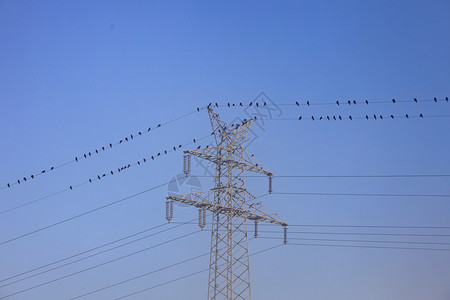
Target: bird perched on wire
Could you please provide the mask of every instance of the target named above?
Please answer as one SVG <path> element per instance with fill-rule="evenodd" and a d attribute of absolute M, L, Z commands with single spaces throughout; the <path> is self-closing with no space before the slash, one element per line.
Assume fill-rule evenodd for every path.
<path fill-rule="evenodd" d="M 394 103 L 395 105 L 396 101 L 395 99 L 394 99 L 392 99 L 392 103 Z"/>
<path fill-rule="evenodd" d="M 409 115 L 407 114 L 404 116 L 408 119 L 409 119 Z"/>
<path fill-rule="evenodd" d="M 418 102 L 417 98 L 414 98 L 414 102 L 417 103 Z"/>
<path fill-rule="evenodd" d="M 296 100 L 296 105 L 299 106 L 299 102 L 297 101 Z"/>
<path fill-rule="evenodd" d="M 365 100 L 366 105 L 370 104 L 369 103 L 368 100 Z"/>
<path fill-rule="evenodd" d="M 336 101 L 336 104 L 339 106 L 340 105 L 339 101 Z"/>
<path fill-rule="evenodd" d="M 308 102 L 307 100 L 307 105 L 310 106 L 309 100 Z"/>

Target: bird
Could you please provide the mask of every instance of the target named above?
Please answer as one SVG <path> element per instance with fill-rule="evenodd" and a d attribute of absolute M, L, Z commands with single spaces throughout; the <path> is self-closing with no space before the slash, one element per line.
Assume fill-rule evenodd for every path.
<path fill-rule="evenodd" d="M 366 117 L 367 121 L 369 118 L 367 114 Z"/>
<path fill-rule="evenodd" d="M 396 101 L 395 99 L 394 99 L 392 99 L 392 103 L 394 103 L 395 105 Z"/>
<path fill-rule="evenodd" d="M 164 151 L 164 152 L 167 156 L 167 151 L 165 150 Z"/>
<path fill-rule="evenodd" d="M 8 182 L 7 187 L 10 188 L 10 184 Z"/>
<path fill-rule="evenodd" d="M 327 120 L 330 120 L 330 118 L 331 117 L 327 116 Z"/>
<path fill-rule="evenodd" d="M 379 119 L 383 119 L 383 116 L 382 115 L 378 116 L 381 118 Z"/>
<path fill-rule="evenodd" d="M 91 152 L 88 152 L 88 155 L 91 156 Z"/>
<path fill-rule="evenodd" d="M 101 179 L 102 178 L 98 175 L 97 177 L 99 181 Z"/>
<path fill-rule="evenodd" d="M 200 107 L 197 107 L 197 111 L 198 113 L 200 109 L 198 108 Z"/>
<path fill-rule="evenodd" d="M 408 119 L 409 119 L 409 115 L 407 114 L 404 116 Z"/>
<path fill-rule="evenodd" d="M 422 113 L 418 116 L 421 118 L 423 118 L 423 114 Z"/>
<path fill-rule="evenodd" d="M 437 102 L 437 99 L 438 98 L 434 97 L 434 102 Z"/>
<path fill-rule="evenodd" d="M 200 149 L 201 147 L 202 146 L 198 146 L 197 149 Z"/>
<path fill-rule="evenodd" d="M 250 101 L 249 106 L 252 106 L 253 103 L 251 102 Z"/>
<path fill-rule="evenodd" d="M 254 116 L 254 119 L 257 120 L 257 116 Z"/>
<path fill-rule="evenodd" d="M 314 122 L 314 116 L 311 116 L 311 118 Z"/>
<path fill-rule="evenodd" d="M 268 103 L 264 102 L 263 106 L 266 106 L 267 104 Z"/>
<path fill-rule="evenodd" d="M 98 154 L 98 150 L 96 148 L 95 152 Z"/>
<path fill-rule="evenodd" d="M 377 118 L 375 113 L 374 116 L 375 121 Z"/>
<path fill-rule="evenodd" d="M 227 103 L 228 107 L 230 107 L 230 103 Z"/>
<path fill-rule="evenodd" d="M 298 120 L 302 120 L 302 116 L 299 116 Z"/>
<path fill-rule="evenodd" d="M 352 120 L 352 116 L 350 114 L 349 119 Z"/>
<path fill-rule="evenodd" d="M 450 101 L 448 99 L 448 97 L 445 98 L 446 102 Z"/>
<path fill-rule="evenodd" d="M 157 156 L 160 156 L 161 154 L 162 153 L 158 153 Z"/>
<path fill-rule="evenodd" d="M 356 100 L 353 100 L 353 104 L 357 105 L 356 104 Z"/>
<path fill-rule="evenodd" d="M 105 147 L 102 147 L 102 151 L 106 150 L 105 149 Z"/>
<path fill-rule="evenodd" d="M 124 140 L 120 140 L 119 143 L 122 143 L 123 141 Z"/>
<path fill-rule="evenodd" d="M 20 184 L 20 180 L 17 180 L 18 184 Z"/>
<path fill-rule="evenodd" d="M 351 101 L 349 100 L 348 99 L 348 104 L 351 105 Z"/>
<path fill-rule="evenodd" d="M 78 162 L 78 158 L 76 157 L 75 156 L 75 161 Z"/>
<path fill-rule="evenodd" d="M 366 105 L 368 105 L 368 100 L 365 100 Z"/>
<path fill-rule="evenodd" d="M 151 159 L 154 160 L 154 156 L 151 156 Z"/>
<path fill-rule="evenodd" d="M 84 158 L 87 158 L 87 156 L 88 155 L 84 154 Z"/>
<path fill-rule="evenodd" d="M 333 116 L 333 119 L 336 120 L 336 116 Z"/>
<path fill-rule="evenodd" d="M 193 142 L 196 143 L 196 139 L 194 137 Z"/>
<path fill-rule="evenodd" d="M 146 159 L 145 158 L 143 159 L 144 163 L 146 163 Z"/>
<path fill-rule="evenodd" d="M 113 172 L 113 171 L 110 171 L 111 175 L 115 174 Z"/>
<path fill-rule="evenodd" d="M 181 143 L 178 147 L 179 148 L 183 147 L 182 146 Z"/>
<path fill-rule="evenodd" d="M 103 174 L 102 177 L 105 177 L 106 175 L 107 174 Z"/>
<path fill-rule="evenodd" d="M 46 171 L 47 170 L 42 170 L 41 173 L 45 173 Z"/>
<path fill-rule="evenodd" d="M 256 103 L 256 107 L 259 107 L 259 105 L 260 104 Z"/>
<path fill-rule="evenodd" d="M 149 132 L 151 129 L 151 127 L 149 127 L 147 131 Z"/>
<path fill-rule="evenodd" d="M 176 151 L 176 147 L 174 145 L 173 150 Z"/>
<path fill-rule="evenodd" d="M 310 104 L 308 100 L 307 103 L 308 107 Z"/>
<path fill-rule="evenodd" d="M 339 106 L 340 105 L 338 100 L 337 102 L 336 100 L 336 104 Z"/>
<path fill-rule="evenodd" d="M 161 124 L 159 124 L 158 123 L 157 128 L 161 127 Z"/>
<path fill-rule="evenodd" d="M 339 114 L 339 120 L 342 120 L 342 118 Z"/>
<path fill-rule="evenodd" d="M 31 178 L 34 179 L 34 175 L 31 175 Z"/>
<path fill-rule="evenodd" d="M 299 102 L 297 101 L 296 100 L 296 105 L 299 106 Z"/>
<path fill-rule="evenodd" d="M 71 185 L 70 187 L 69 187 L 71 191 L 73 188 Z"/>
<path fill-rule="evenodd" d="M 127 138 L 126 136 L 125 141 L 128 141 L 128 137 Z"/>
<path fill-rule="evenodd" d="M 394 119 L 394 116 L 392 115 L 390 115 L 391 119 Z"/>
<path fill-rule="evenodd" d="M 414 98 L 414 102 L 417 103 L 418 102 L 417 98 Z"/>
<path fill-rule="evenodd" d="M 243 105 L 241 101 L 239 104 L 242 108 Z"/>
<path fill-rule="evenodd" d="M 324 117 L 320 116 L 319 120 L 322 120 L 323 118 Z"/>
<path fill-rule="evenodd" d="M 89 182 L 92 183 L 92 181 L 93 180 L 89 179 Z"/>
<path fill-rule="evenodd" d="M 110 148 L 112 148 L 112 144 L 111 143 L 109 144 Z"/>
<path fill-rule="evenodd" d="M 133 135 L 131 133 L 130 138 L 133 139 Z"/>
<path fill-rule="evenodd" d="M 218 107 L 218 103 L 216 101 L 215 106 Z"/>
<path fill-rule="evenodd" d="M 209 148 L 209 145 L 207 145 L 206 148 Z"/>
<path fill-rule="evenodd" d="M 27 179 L 28 178 L 24 177 L 23 180 L 26 181 Z"/>
<path fill-rule="evenodd" d="M 140 161 L 137 161 L 137 164 L 140 165 L 141 164 Z"/>

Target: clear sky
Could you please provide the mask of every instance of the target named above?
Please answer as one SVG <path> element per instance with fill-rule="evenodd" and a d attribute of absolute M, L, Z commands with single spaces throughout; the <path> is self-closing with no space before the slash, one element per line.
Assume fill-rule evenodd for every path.
<path fill-rule="evenodd" d="M 193 225 L 168 224 L 41 269 L 50 264 L 165 223 L 165 196 L 178 187 L 150 189 L 167 182 L 182 172 L 182 151 L 212 142 L 207 111 L 195 109 L 217 101 L 216 111 L 228 122 L 260 113 L 268 115 L 254 123 L 248 150 L 275 173 L 272 195 L 267 195 L 268 179 L 248 177 L 248 190 L 266 205 L 291 225 L 334 225 L 330 227 L 310 226 L 289 226 L 288 244 L 251 257 L 252 299 L 343 299 L 450 300 L 450 197 L 432 195 L 450 195 L 450 177 L 307 177 L 314 176 L 411 175 L 450 175 L 450 104 L 443 99 L 450 96 L 450 1 L 169 1 L 42 1 L 0 0 L 0 255 L 0 298 L 33 288 L 5 299 L 69 299 L 207 253 L 210 247 L 208 225 L 204 231 L 171 241 L 198 230 L 196 208 L 175 206 L 174 222 L 194 221 Z M 78 299 L 114 299 L 208 268 L 208 255 Z M 130 299 L 206 299 L 208 276 L 205 272 L 125 298 Z M 250 254 L 281 244 L 282 228 L 260 226 L 260 237 L 249 242 Z M 191 171 L 199 180 L 194 186 L 205 190 L 212 187 L 211 178 L 203 177 L 205 169 L 194 160 Z M 245 107 L 257 98 L 268 103 L 273 111 Z M 132 195 L 136 196 L 84 215 L 79 215 Z M 92 255 L 139 238 L 143 239 L 88 258 Z M 344 116 L 343 121 L 316 120 L 328 116 Z M 15 238 L 62 221 L 62 223 L 17 239 Z M 333 227 L 337 225 L 358 226 L 403 226 L 408 227 Z M 192 187 L 183 183 L 178 190 L 185 193 Z M 245 106 L 230 108 L 225 104 L 241 103 Z M 187 146 L 163 154 L 179 144 Z M 117 169 L 129 164 L 133 166 L 118 173 Z M 358 104 L 335 105 L 350 100 Z M 65 267 L 37 274 L 67 263 Z M 253 236 L 253 225 L 249 223 L 249 236 Z"/>

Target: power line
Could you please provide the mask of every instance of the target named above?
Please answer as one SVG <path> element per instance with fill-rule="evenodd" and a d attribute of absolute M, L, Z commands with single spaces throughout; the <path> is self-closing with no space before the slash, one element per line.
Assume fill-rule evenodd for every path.
<path fill-rule="evenodd" d="M 395 225 L 341 225 L 319 224 L 289 224 L 289 227 L 310 227 L 343 228 L 386 228 L 407 229 L 450 229 L 450 226 L 417 226 Z M 267 226 L 274 225 L 272 224 L 261 224 L 259 225 Z"/>
<path fill-rule="evenodd" d="M 407 250 L 414 250 L 433 251 L 450 251 L 450 249 L 430 248 L 405 247 L 400 247 L 380 246 L 375 246 L 355 245 L 341 245 L 321 244 L 301 243 L 289 243 L 286 245 L 307 246 L 311 246 L 332 247 L 336 247 L 357 248 L 363 248 L 382 249 L 386 249 Z"/>
<path fill-rule="evenodd" d="M 198 230 L 187 234 L 183 235 L 149 247 L 128 254 L 102 263 L 70 274 L 51 280 L 31 287 L 24 289 L 2 297 L 0 299 L 4 299 L 24 292 L 43 286 L 47 285 L 54 282 L 88 271 L 113 262 L 129 257 L 149 250 L 180 239 L 187 237 L 196 233 L 201 232 Z"/>
<path fill-rule="evenodd" d="M 153 187 L 145 190 L 126 197 L 107 204 L 85 212 L 69 218 L 63 220 L 44 227 L 38 229 L 5 241 L 1 242 L 0 241 L 0 246 L 30 235 L 31 235 L 56 226 L 78 218 L 86 215 L 100 210 L 122 202 L 143 194 L 149 192 L 167 185 L 177 180 L 175 179 L 170 181 Z"/>
<path fill-rule="evenodd" d="M 298 231 L 289 231 L 289 234 L 307 234 L 328 235 L 355 235 L 362 236 L 366 235 L 371 236 L 404 236 L 425 237 L 450 237 L 450 234 L 430 234 L 408 233 L 373 233 L 351 232 L 326 232 Z M 267 231 L 262 230 L 257 232 L 266 233 L 280 233 L 277 231 Z"/>
<path fill-rule="evenodd" d="M 136 239 L 108 249 L 101 251 L 79 259 L 52 268 L 47 270 L 45 270 L 36 274 L 31 275 L 0 286 L 0 288 L 19 282 L 23 281 L 27 279 L 35 277 L 66 266 L 97 256 L 119 248 L 123 247 L 142 240 L 161 233 L 169 231 L 184 225 L 183 222 L 182 224 L 163 230 L 141 237 Z M 57 261 L 59 262 L 64 261 L 70 259 L 68 258 Z M 29 273 L 33 271 L 33 270 L 27 272 L 22 273 L 21 275 Z M 55 264 L 55 263 L 45 265 L 47 266 Z M 34 270 L 44 268 L 40 267 Z M 15 277 L 20 276 L 16 275 Z"/>
<path fill-rule="evenodd" d="M 450 117 L 450 115 L 426 115 L 422 114 L 414 115 L 407 114 L 403 115 L 392 115 L 394 114 L 387 115 L 373 114 L 360 117 L 350 115 L 346 116 L 338 115 L 317 115 L 307 116 L 301 115 L 296 118 L 289 117 L 283 118 L 262 118 L 259 120 L 268 121 L 319 121 L 343 121 L 364 120 L 368 121 L 373 120 L 381 121 L 399 119 L 412 119 L 435 118 L 446 118 Z"/>
<path fill-rule="evenodd" d="M 326 193 L 304 192 L 274 192 L 271 194 L 286 195 L 301 195 L 324 196 L 359 196 L 382 197 L 441 197 L 445 198 L 446 197 L 450 197 L 450 194 L 391 194 L 363 193 Z"/>
<path fill-rule="evenodd" d="M 131 141 L 138 137 L 150 132 L 153 128 L 149 127 L 145 130 L 139 131 L 135 134 L 131 134 L 128 136 L 116 142 L 100 147 L 99 147 L 91 152 L 87 152 L 82 155 L 76 156 L 71 160 L 56 166 L 47 168 L 39 172 L 34 172 L 33 175 L 23 177 L 13 182 L 8 183 L 0 188 L 0 190 L 12 187 L 13 186 L 27 181 L 28 180 L 33 180 L 37 177 L 48 173 L 57 169 L 79 161 L 83 159 L 87 159 L 95 156 L 99 154 L 125 142 Z M 187 117 L 199 111 L 205 109 L 204 108 L 198 108 L 195 110 L 183 115 L 165 122 L 164 123 L 160 123 L 153 129 L 157 129 L 164 126 L 176 121 Z"/>
<path fill-rule="evenodd" d="M 450 174 L 383 174 L 367 175 L 361 174 L 363 175 L 273 175 L 273 178 L 419 178 L 450 177 Z M 267 178 L 267 176 L 259 175 L 247 175 L 246 178 Z M 209 175 L 191 175 L 194 177 L 205 177 L 212 178 L 215 176 Z"/>
<path fill-rule="evenodd" d="M 115 299 L 117 300 L 129 297 L 149 290 L 162 286 L 193 276 L 207 271 L 210 269 L 204 269 L 199 271 L 198 271 L 169 281 L 144 289 L 122 296 Z M 267 251 L 272 250 L 281 246 L 283 246 L 283 244 L 279 244 L 262 250 L 249 255 L 250 256 L 252 256 L 260 254 Z"/>
<path fill-rule="evenodd" d="M 314 241 L 319 241 L 340 242 L 348 242 L 369 243 L 376 243 L 397 244 L 428 245 L 450 245 L 450 243 L 448 242 L 424 242 L 402 241 L 397 241 L 375 240 L 366 240 L 344 239 L 330 239 L 308 238 L 289 238 L 289 240 L 293 240 Z M 284 238 L 258 236 L 258 238 L 267 239 L 274 239 L 281 240 Z"/>

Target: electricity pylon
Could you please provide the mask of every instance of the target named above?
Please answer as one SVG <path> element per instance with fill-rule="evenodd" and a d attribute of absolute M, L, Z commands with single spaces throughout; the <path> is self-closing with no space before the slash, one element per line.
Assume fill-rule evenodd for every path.
<path fill-rule="evenodd" d="M 208 111 L 213 132 L 215 138 L 216 146 L 184 151 L 184 171 L 187 176 L 190 171 L 190 155 L 213 162 L 216 168 L 215 177 L 215 187 L 209 191 L 197 192 L 166 197 L 167 219 L 169 223 L 173 215 L 173 200 L 199 208 L 199 224 L 202 229 L 205 225 L 205 210 L 212 212 L 212 227 L 209 272 L 208 299 L 218 300 L 223 299 L 251 299 L 247 225 L 247 220 L 253 220 L 255 224 L 255 238 L 257 234 L 257 222 L 267 222 L 282 225 L 284 228 L 285 244 L 287 223 L 279 219 L 277 215 L 269 211 L 251 194 L 245 189 L 245 171 L 249 171 L 267 175 L 269 179 L 269 193 L 271 193 L 273 173 L 257 162 L 255 158 L 244 149 L 244 144 L 253 120 L 244 120 L 243 124 L 228 126 L 209 105 Z"/>

